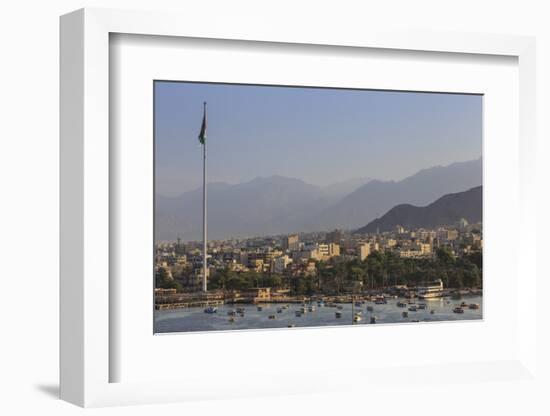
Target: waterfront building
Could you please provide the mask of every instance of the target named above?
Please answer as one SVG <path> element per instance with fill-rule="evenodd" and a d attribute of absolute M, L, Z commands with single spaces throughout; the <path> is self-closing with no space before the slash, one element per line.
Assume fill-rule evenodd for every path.
<path fill-rule="evenodd" d="M 360 243 L 357 248 L 358 257 L 360 261 L 364 261 L 368 256 L 370 253 L 370 244 L 368 243 Z"/>
<path fill-rule="evenodd" d="M 271 272 L 274 273 L 279 274 L 283 274 L 289 264 L 293 262 L 292 261 L 288 255 L 284 255 L 279 257 L 274 258 L 271 262 Z"/>
<path fill-rule="evenodd" d="M 336 244 L 340 244 L 342 239 L 342 232 L 339 230 L 334 230 L 334 231 L 327 233 L 325 240 L 326 243 L 328 244 L 332 243 Z"/>
<path fill-rule="evenodd" d="M 290 236 L 286 236 L 283 240 L 283 249 L 285 250 L 294 251 L 299 249 L 299 236 L 297 235 L 288 235 Z"/>

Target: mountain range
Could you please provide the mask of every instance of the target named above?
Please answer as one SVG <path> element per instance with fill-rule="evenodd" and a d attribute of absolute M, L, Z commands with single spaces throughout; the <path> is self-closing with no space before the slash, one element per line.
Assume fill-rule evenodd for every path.
<path fill-rule="evenodd" d="M 482 221 L 482 186 L 478 186 L 466 191 L 457 193 L 449 194 L 443 196 L 427 206 L 420 207 L 409 204 L 401 204 L 394 207 L 381 217 L 372 221 L 365 226 L 357 230 L 356 233 L 370 233 L 394 230 L 397 225 L 402 225 L 405 229 L 418 228 L 435 228 L 442 225 L 454 224 L 463 218 L 472 223 L 476 223 Z"/>
<path fill-rule="evenodd" d="M 386 181 L 358 178 L 323 187 L 309 184 L 299 179 L 281 176 L 259 177 L 247 182 L 238 184 L 208 183 L 208 235 L 210 239 L 239 238 L 250 236 L 271 235 L 295 232 L 322 231 L 336 228 L 353 229 L 363 226 L 399 204 L 426 205 L 446 194 L 464 191 L 482 184 L 482 158 L 472 161 L 455 163 L 422 170 L 411 176 L 400 181 Z M 156 240 L 173 240 L 179 237 L 185 240 L 200 240 L 202 235 L 202 187 L 174 197 L 155 195 L 155 236 Z"/>

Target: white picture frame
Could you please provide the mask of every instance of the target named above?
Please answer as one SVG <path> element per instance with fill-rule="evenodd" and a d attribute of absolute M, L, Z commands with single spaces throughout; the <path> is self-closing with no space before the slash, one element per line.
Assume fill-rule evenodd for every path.
<path fill-rule="evenodd" d="M 521 305 L 514 313 L 519 325 L 513 352 L 494 361 L 421 363 L 411 371 L 438 374 L 446 369 L 466 378 L 465 367 L 473 383 L 500 377 L 519 381 L 536 377 L 536 311 L 536 272 L 533 250 L 527 250 L 527 242 L 536 240 L 536 226 L 534 188 L 535 166 L 535 44 L 533 38 L 503 35 L 452 33 L 403 32 L 368 30 L 327 34 L 323 31 L 282 30 L 274 24 L 248 28 L 241 26 L 238 34 L 230 22 L 220 21 L 206 28 L 196 17 L 170 14 L 99 9 L 83 9 L 61 17 L 61 340 L 61 398 L 81 406 L 97 406 L 190 400 L 204 398 L 245 396 L 263 394 L 320 392 L 351 388 L 355 374 L 349 367 L 318 371 L 319 381 L 305 387 L 297 380 L 289 380 L 285 374 L 266 371 L 269 382 L 259 383 L 244 380 L 226 389 L 205 390 L 207 378 L 195 374 L 187 380 L 125 381 L 113 382 L 111 367 L 121 358 L 112 347 L 113 329 L 111 320 L 113 311 L 120 307 L 111 294 L 116 290 L 109 278 L 114 264 L 110 254 L 110 229 L 113 225 L 111 201 L 111 175 L 116 169 L 110 156 L 110 34 L 118 34 L 211 39 L 308 45 L 328 45 L 335 48 L 360 48 L 419 51 L 448 54 L 495 55 L 517 58 L 519 71 L 519 157 L 517 202 L 519 223 L 522 230 L 518 243 L 517 262 L 524 274 L 518 290 Z M 388 381 L 409 370 L 382 365 L 379 369 L 368 366 L 369 375 Z M 308 337 L 338 336 L 328 328 L 309 332 Z M 323 382 L 323 375 L 351 381 L 338 384 Z M 235 343 L 241 341 L 231 334 Z"/>

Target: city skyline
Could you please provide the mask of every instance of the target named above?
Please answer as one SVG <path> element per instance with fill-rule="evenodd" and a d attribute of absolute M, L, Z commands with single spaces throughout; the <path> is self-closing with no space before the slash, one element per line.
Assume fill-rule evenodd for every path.
<path fill-rule="evenodd" d="M 155 190 L 159 195 L 174 196 L 199 188 L 201 183 L 200 150 L 197 138 L 204 100 L 208 101 L 209 182 L 244 183 L 259 177 L 282 176 L 296 178 L 313 185 L 324 186 L 359 178 L 386 180 L 400 180 L 423 169 L 479 158 L 482 153 L 482 96 L 474 95 L 310 88 L 156 81 L 155 86 Z"/>

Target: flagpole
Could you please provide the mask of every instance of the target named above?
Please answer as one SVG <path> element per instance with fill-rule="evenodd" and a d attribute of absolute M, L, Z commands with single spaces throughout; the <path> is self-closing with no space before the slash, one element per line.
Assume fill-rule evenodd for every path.
<path fill-rule="evenodd" d="M 202 288 L 204 292 L 207 292 L 207 278 L 208 274 L 207 257 L 207 186 L 206 175 L 207 157 L 206 140 L 204 140 L 203 145 L 203 281 Z M 204 111 L 204 115 L 206 115 L 206 101 L 203 104 Z"/>

